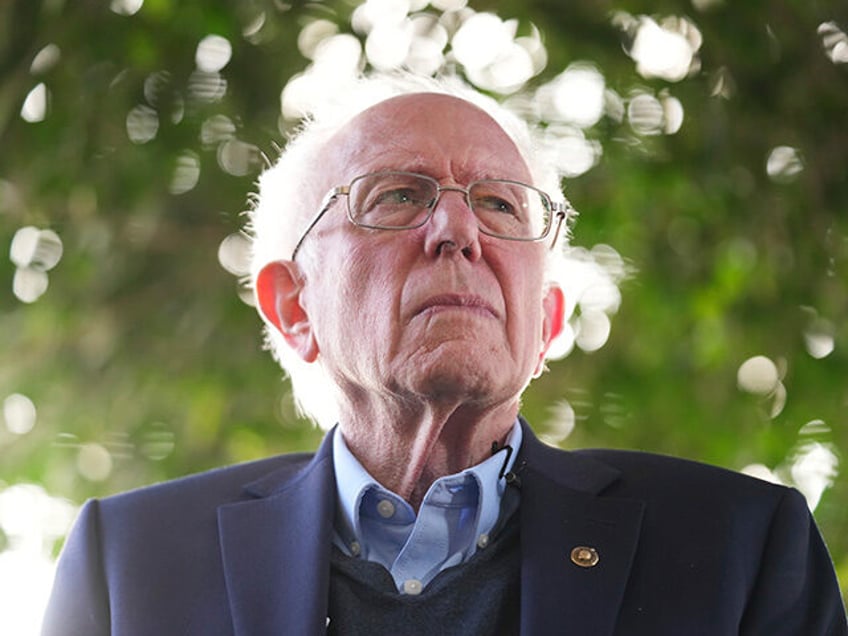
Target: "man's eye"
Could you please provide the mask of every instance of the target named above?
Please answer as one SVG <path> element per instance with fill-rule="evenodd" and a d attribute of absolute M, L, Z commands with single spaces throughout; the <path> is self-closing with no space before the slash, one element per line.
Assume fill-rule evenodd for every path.
<path fill-rule="evenodd" d="M 414 202 L 415 200 L 413 193 L 410 189 L 394 189 L 379 193 L 375 198 L 374 205 L 390 205 L 405 204 Z"/>
<path fill-rule="evenodd" d="M 484 197 L 478 197 L 473 200 L 473 203 L 476 208 L 481 211 L 502 213 L 505 214 L 515 215 L 515 206 L 505 199 L 493 196 L 488 196 Z"/>

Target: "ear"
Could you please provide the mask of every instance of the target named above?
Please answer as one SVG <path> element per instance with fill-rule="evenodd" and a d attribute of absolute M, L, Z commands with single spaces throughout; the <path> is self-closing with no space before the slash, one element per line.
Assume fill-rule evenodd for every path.
<path fill-rule="evenodd" d="M 302 296 L 304 281 L 295 262 L 282 260 L 269 263 L 261 269 L 255 280 L 255 293 L 259 310 L 264 319 L 281 333 L 287 344 L 307 362 L 312 362 L 317 358 L 318 348 L 313 329 L 307 313 L 302 303 Z"/>
<path fill-rule="evenodd" d="M 533 377 L 538 377 L 543 372 L 545 355 L 553 340 L 562 333 L 565 314 L 566 303 L 563 291 L 558 285 L 550 284 L 542 300 L 543 315 L 542 332 L 542 347 Z"/>

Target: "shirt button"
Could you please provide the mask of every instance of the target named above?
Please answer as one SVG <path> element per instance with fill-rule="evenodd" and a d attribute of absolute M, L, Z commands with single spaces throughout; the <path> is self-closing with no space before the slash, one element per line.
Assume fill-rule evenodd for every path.
<path fill-rule="evenodd" d="M 361 553 L 361 546 L 359 542 L 354 541 L 349 544 L 349 549 L 353 557 L 358 557 Z"/>
<path fill-rule="evenodd" d="M 489 535 L 485 533 L 478 536 L 477 544 L 478 548 L 482 549 L 486 548 L 489 544 L 490 540 Z"/>
<path fill-rule="evenodd" d="M 377 505 L 377 510 L 380 516 L 386 519 L 390 518 L 394 515 L 395 511 L 395 506 L 389 499 L 384 499 L 379 501 Z"/>
<path fill-rule="evenodd" d="M 421 581 L 416 579 L 408 579 L 403 584 L 403 593 L 410 595 L 419 595 L 422 591 L 423 587 Z"/>

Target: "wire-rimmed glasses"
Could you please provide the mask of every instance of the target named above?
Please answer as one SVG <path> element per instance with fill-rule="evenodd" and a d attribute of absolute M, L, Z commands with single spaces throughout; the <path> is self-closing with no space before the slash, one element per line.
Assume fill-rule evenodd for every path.
<path fill-rule="evenodd" d="M 554 201 L 542 190 L 522 182 L 506 179 L 484 179 L 471 182 L 466 187 L 441 185 L 434 178 L 417 173 L 401 171 L 380 171 L 355 177 L 348 185 L 335 187 L 325 196 L 320 210 L 300 237 L 292 253 L 293 260 L 306 237 L 339 196 L 347 196 L 347 215 L 350 222 L 362 228 L 385 230 L 408 230 L 420 227 L 430 219 L 442 193 L 450 190 L 463 194 L 467 205 L 475 215 L 480 232 L 500 239 L 520 241 L 538 241 L 547 237 L 556 218 L 556 231 L 551 246 L 553 247 L 563 222 L 569 222 L 577 213 L 568 201 Z"/>

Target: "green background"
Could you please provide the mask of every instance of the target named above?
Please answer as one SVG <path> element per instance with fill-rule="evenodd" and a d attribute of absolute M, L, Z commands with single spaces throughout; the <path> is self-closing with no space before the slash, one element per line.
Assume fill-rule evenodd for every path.
<path fill-rule="evenodd" d="M 287 384 L 261 345 L 259 318 L 237 296 L 237 280 L 217 263 L 220 240 L 240 228 L 259 165 L 241 177 L 226 173 L 217 165 L 216 148 L 198 140 L 204 120 L 222 113 L 235 123 L 237 137 L 273 157 L 280 142 L 280 90 L 309 63 L 295 46 L 300 30 L 314 18 L 329 19 L 350 33 L 351 2 L 148 0 L 137 14 L 125 17 L 92 0 L 8 0 L 0 4 L 0 246 L 9 246 L 16 231 L 26 224 L 54 230 L 64 242 L 64 257 L 49 274 L 50 289 L 34 303 L 23 303 L 11 292 L 15 267 L 4 253 L 0 261 L 0 399 L 15 392 L 29 396 L 39 410 L 36 427 L 22 436 L 0 427 L 0 484 L 34 483 L 72 502 L 267 454 L 315 447 L 322 433 L 295 416 Z M 843 458 L 848 443 L 848 65 L 831 61 L 816 30 L 826 21 L 848 28 L 848 4 L 809 0 L 727 1 L 702 10 L 685 1 L 511 0 L 496 3 L 471 0 L 473 9 L 517 19 L 519 35 L 539 27 L 548 53 L 548 66 L 530 85 L 548 81 L 576 60 L 592 61 L 621 96 L 636 88 L 675 95 L 686 111 L 678 134 L 641 136 L 624 123 L 606 117 L 586 133 L 604 147 L 599 165 L 565 186 L 581 213 L 573 244 L 588 247 L 602 243 L 614 247 L 634 273 L 620 285 L 623 300 L 608 343 L 596 353 L 573 352 L 528 389 L 523 412 L 544 433 L 556 404 L 567 401 L 576 413 L 576 428 L 562 445 L 634 448 L 678 455 L 737 469 L 755 463 L 784 470 L 805 444 L 819 442 Z M 677 83 L 639 77 L 611 17 L 615 13 L 687 16 L 703 34 L 699 71 Z M 233 58 L 222 71 L 228 89 L 221 101 L 184 103 L 198 42 L 210 33 L 229 39 Z M 848 478 L 842 468 L 814 511 L 848 590 Z M 772 400 L 742 392 L 735 381 L 740 363 L 758 354 L 779 362 L 788 399 L 776 418 L 769 413 Z M 143 145 L 127 139 L 126 113 L 145 100 L 144 79 L 166 70 L 155 109 L 161 116 L 157 136 Z M 197 186 L 180 196 L 168 191 L 176 161 L 186 149 L 195 152 L 202 168 Z M 781 144 L 797 148 L 804 167 L 794 178 L 772 179 L 765 169 L 770 151 Z M 81 447 L 97 442 L 110 453 L 112 469 L 104 480 L 87 479 L 77 467 Z M 45 121 L 30 124 L 19 116 L 24 97 L 40 81 L 51 91 Z M 803 336 L 817 320 L 827 320 L 835 349 L 821 360 L 808 354 Z M 29 69 L 35 54 L 51 42 L 61 49 L 61 61 L 37 77 Z M 262 38 L 251 43 L 241 32 L 263 11 Z M 167 116 L 180 103 L 186 108 L 178 123 Z M 814 434 L 800 433 L 805 423 L 823 421 Z M 728 95 L 715 95 L 718 78 L 725 78 Z"/>

